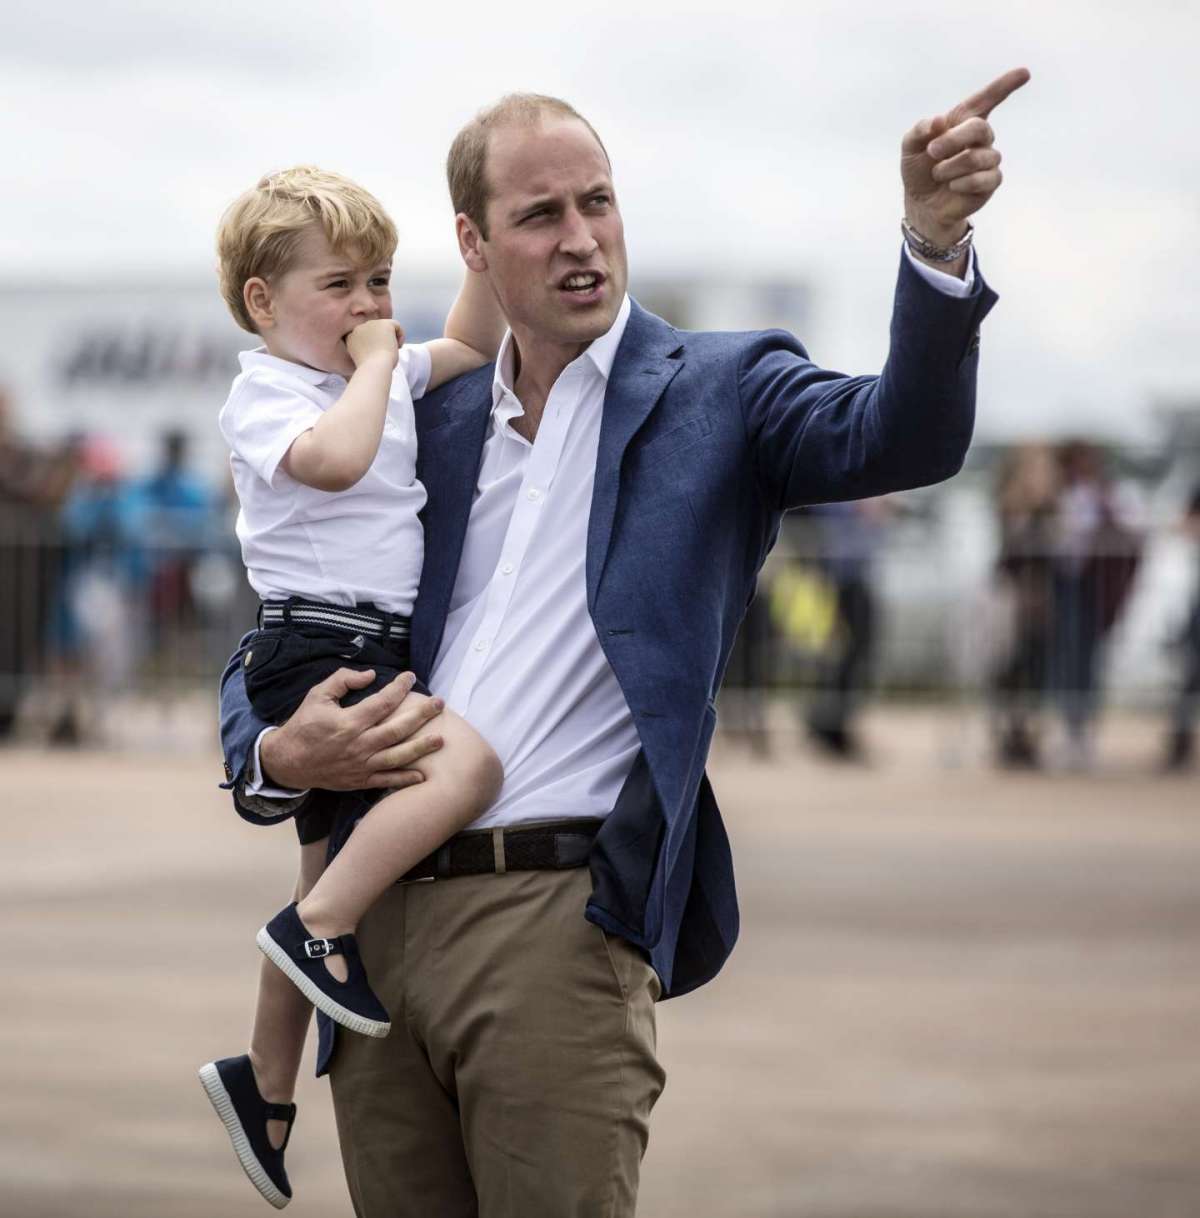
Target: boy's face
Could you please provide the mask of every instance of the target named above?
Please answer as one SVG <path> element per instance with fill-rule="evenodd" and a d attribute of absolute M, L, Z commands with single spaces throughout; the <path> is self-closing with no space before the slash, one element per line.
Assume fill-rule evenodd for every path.
<path fill-rule="evenodd" d="M 268 283 L 260 279 L 248 281 L 245 289 L 248 307 L 269 352 L 280 358 L 349 377 L 356 368 L 343 340 L 354 327 L 366 321 L 391 317 L 390 260 L 371 267 L 346 254 L 333 251 L 321 226 L 315 223 L 303 232 L 291 267 Z"/>

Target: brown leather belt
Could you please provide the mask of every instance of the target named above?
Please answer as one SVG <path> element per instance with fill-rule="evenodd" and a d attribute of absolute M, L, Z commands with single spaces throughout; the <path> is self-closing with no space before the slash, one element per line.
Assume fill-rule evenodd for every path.
<path fill-rule="evenodd" d="M 520 826 L 466 831 L 456 835 L 408 871 L 397 882 L 403 884 L 464 876 L 527 870 L 557 870 L 585 866 L 593 842 L 603 819 L 571 819 Z"/>

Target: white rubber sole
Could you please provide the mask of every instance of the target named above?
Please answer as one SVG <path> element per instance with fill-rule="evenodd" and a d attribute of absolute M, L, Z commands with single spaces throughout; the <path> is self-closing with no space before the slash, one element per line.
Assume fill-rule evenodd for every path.
<path fill-rule="evenodd" d="M 264 925 L 257 934 L 256 941 L 261 951 L 297 986 L 312 1005 L 340 1025 L 360 1034 L 382 1039 L 390 1033 L 391 1023 L 372 1020 L 358 1014 L 336 1002 L 315 985 L 272 938 Z"/>
<path fill-rule="evenodd" d="M 232 1100 L 224 1086 L 215 1063 L 209 1063 L 200 1068 L 198 1073 L 200 1081 L 211 1104 L 227 1130 L 240 1163 L 251 1182 L 265 1199 L 277 1209 L 283 1209 L 291 1199 L 277 1188 L 255 1155 Z"/>

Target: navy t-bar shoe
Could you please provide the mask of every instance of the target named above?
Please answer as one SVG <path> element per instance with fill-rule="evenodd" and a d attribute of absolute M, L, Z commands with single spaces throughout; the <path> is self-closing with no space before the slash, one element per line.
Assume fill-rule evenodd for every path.
<path fill-rule="evenodd" d="M 200 1081 L 214 1109 L 224 1125 L 245 1173 L 265 1199 L 277 1209 L 285 1207 L 293 1196 L 284 1165 L 284 1155 L 296 1115 L 296 1104 L 276 1104 L 265 1101 L 260 1094 L 248 1055 L 209 1062 L 198 1070 Z M 268 1120 L 283 1120 L 288 1125 L 282 1146 L 277 1149 L 269 1141 L 266 1128 Z"/>
<path fill-rule="evenodd" d="M 257 933 L 257 944 L 264 953 L 301 991 L 314 1006 L 342 1026 L 366 1036 L 385 1037 L 391 1031 L 389 1013 L 369 986 L 354 935 L 346 934 L 330 939 L 313 937 L 301 921 L 294 903 L 280 912 Z M 325 958 L 334 954 L 344 955 L 348 973 L 346 981 L 336 979 L 325 964 Z"/>

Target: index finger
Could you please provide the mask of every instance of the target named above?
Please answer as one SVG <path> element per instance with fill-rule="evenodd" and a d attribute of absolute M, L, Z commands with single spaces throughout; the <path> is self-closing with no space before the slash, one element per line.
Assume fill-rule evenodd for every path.
<path fill-rule="evenodd" d="M 962 102 L 954 108 L 954 112 L 964 117 L 975 115 L 986 118 L 991 111 L 1015 91 L 1030 81 L 1031 73 L 1024 67 L 1011 70 L 998 77 L 985 87 Z"/>
<path fill-rule="evenodd" d="M 362 700 L 349 709 L 355 718 L 355 726 L 361 732 L 382 722 L 395 712 L 410 692 L 415 681 L 415 675 L 410 672 L 402 672 L 381 689 Z"/>

